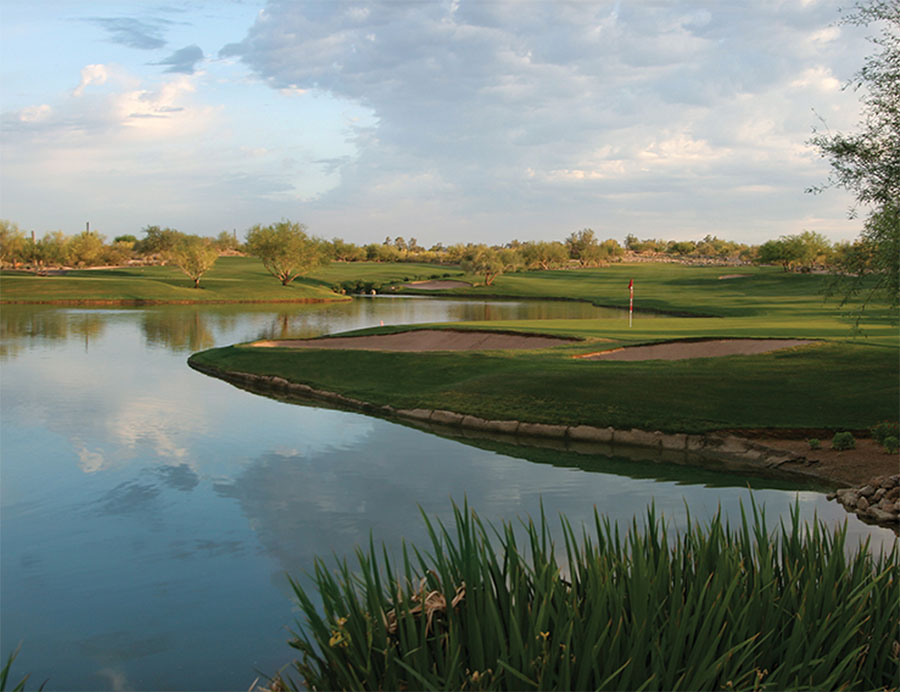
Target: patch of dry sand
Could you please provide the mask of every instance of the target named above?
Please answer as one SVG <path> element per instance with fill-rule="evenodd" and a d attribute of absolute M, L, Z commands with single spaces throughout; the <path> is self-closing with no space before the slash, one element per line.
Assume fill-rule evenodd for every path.
<path fill-rule="evenodd" d="M 744 278 L 750 276 L 747 274 L 728 274 L 724 275 L 721 275 L 717 277 L 720 280 L 724 280 Z"/>
<path fill-rule="evenodd" d="M 575 357 L 591 360 L 636 361 L 655 360 L 676 360 L 737 355 L 751 355 L 765 353 L 782 349 L 816 343 L 810 340 L 790 339 L 727 339 L 687 342 L 675 342 L 629 347 L 588 354 Z"/>
<path fill-rule="evenodd" d="M 437 290 L 458 288 L 467 287 L 471 287 L 471 283 L 455 280 L 429 280 L 425 281 L 419 281 L 402 284 L 406 288 L 413 288 L 421 290 Z"/>
<path fill-rule="evenodd" d="M 251 346 L 314 349 L 342 349 L 417 352 L 430 351 L 507 350 L 540 349 L 578 341 L 574 339 L 546 336 L 476 331 L 428 330 L 415 330 L 393 334 L 319 338 L 299 340 L 257 341 Z"/>

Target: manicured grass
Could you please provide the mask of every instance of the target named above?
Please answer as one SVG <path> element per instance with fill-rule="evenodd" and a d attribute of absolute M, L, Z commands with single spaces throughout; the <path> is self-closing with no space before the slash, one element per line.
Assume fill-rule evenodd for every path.
<path fill-rule="evenodd" d="M 52 302 L 56 301 L 103 302 L 268 302 L 345 299 L 331 289 L 346 281 L 380 286 L 409 279 L 421 279 L 450 272 L 459 273 L 458 269 L 422 264 L 334 263 L 284 286 L 266 271 L 258 259 L 250 257 L 221 257 L 210 271 L 202 277 L 200 289 L 194 289 L 192 281 L 175 267 L 161 266 L 69 271 L 65 276 L 37 276 L 20 272 L 0 271 L 0 302 Z"/>
<path fill-rule="evenodd" d="M 486 418 L 683 432 L 700 432 L 721 429 L 798 428 L 864 429 L 880 420 L 897 418 L 897 349 L 878 344 L 836 342 L 762 355 L 677 361 L 617 362 L 575 360 L 569 356 L 579 347 L 564 347 L 540 353 L 395 353 L 359 351 L 257 349 L 229 347 L 194 354 L 193 361 L 227 370 L 279 376 L 381 405 L 403 408 L 445 409 Z"/>
<path fill-rule="evenodd" d="M 554 546 L 544 515 L 518 531 L 512 526 L 486 527 L 468 507 L 455 509 L 455 527 L 426 522 L 431 544 L 426 550 L 404 545 L 400 564 L 392 566 L 386 550 L 358 550 L 355 571 L 342 559 L 334 572 L 322 560 L 314 563 L 314 596 L 292 582 L 305 622 L 292 644 L 302 656 L 294 665 L 307 689 L 559 689 L 667 690 L 776 689 L 887 689 L 897 686 L 896 615 L 900 602 L 900 576 L 896 553 L 874 556 L 862 545 L 851 554 L 845 545 L 845 529 L 801 524 L 796 506 L 787 527 L 769 534 L 763 512 L 753 505 L 753 514 L 733 529 L 717 515 L 706 526 L 690 522 L 687 531 L 672 536 L 651 507 L 642 526 L 633 522 L 626 532 L 595 513 L 593 530 L 577 532 L 562 517 L 563 547 Z"/>
<path fill-rule="evenodd" d="M 770 318 L 776 316 L 793 316 L 805 319 L 812 315 L 823 314 L 832 315 L 837 312 L 837 300 L 825 301 L 823 295 L 829 277 L 824 275 L 789 273 L 774 267 L 697 267 L 674 264 L 641 263 L 637 264 L 613 264 L 605 268 L 512 273 L 499 276 L 492 285 L 452 289 L 440 292 L 455 295 L 499 295 L 512 297 L 580 299 L 600 305 L 628 308 L 629 299 L 628 282 L 634 278 L 635 309 L 699 315 Z M 726 279 L 717 278 L 728 274 L 743 274 L 744 278 Z M 468 275 L 467 280 L 479 280 Z M 892 316 L 882 313 L 881 318 Z"/>

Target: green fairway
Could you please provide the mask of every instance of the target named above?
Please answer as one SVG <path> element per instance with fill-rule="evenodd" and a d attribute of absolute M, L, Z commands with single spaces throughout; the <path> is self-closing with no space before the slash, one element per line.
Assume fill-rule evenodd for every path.
<path fill-rule="evenodd" d="M 376 286 L 443 275 L 448 272 L 460 274 L 458 269 L 422 264 L 336 263 L 320 268 L 307 277 L 299 278 L 287 286 L 283 286 L 266 271 L 258 259 L 250 257 L 221 257 L 212 269 L 201 278 L 200 289 L 193 289 L 192 281 L 175 267 L 159 266 L 82 270 L 74 270 L 62 275 L 37 276 L 19 272 L 0 272 L 0 301 L 30 303 L 57 302 L 147 302 L 151 303 L 218 302 L 269 302 L 339 300 L 343 298 L 336 291 L 344 281 Z"/>
<path fill-rule="evenodd" d="M 766 269 L 740 269 L 745 278 L 719 280 L 723 268 L 692 268 L 674 265 L 637 265 L 595 270 L 515 274 L 499 278 L 495 287 L 454 290 L 454 294 L 475 295 L 486 293 L 585 299 L 604 305 L 627 304 L 627 280 L 633 275 L 639 303 L 659 310 L 720 316 L 644 318 L 638 312 L 630 329 L 626 319 L 514 321 L 418 325 L 459 329 L 493 329 L 579 337 L 584 341 L 538 351 L 407 353 L 264 349 L 235 346 L 193 355 L 193 362 L 225 370 L 277 376 L 377 404 L 405 408 L 444 409 L 491 419 L 662 430 L 668 432 L 698 432 L 722 429 L 864 429 L 880 420 L 898 418 L 898 333 L 887 314 L 866 323 L 864 336 L 852 336 L 852 324 L 834 302 L 825 302 L 820 292 L 825 278 Z M 582 360 L 572 356 L 628 345 L 683 339 L 732 338 L 812 338 L 823 343 L 759 355 L 672 361 L 620 362 Z M 386 333 L 399 327 L 369 329 L 358 333 Z"/>

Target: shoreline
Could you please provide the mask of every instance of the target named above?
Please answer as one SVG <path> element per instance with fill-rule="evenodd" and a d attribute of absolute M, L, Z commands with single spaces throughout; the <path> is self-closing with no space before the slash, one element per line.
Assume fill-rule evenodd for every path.
<path fill-rule="evenodd" d="M 268 303 L 279 304 L 308 304 L 338 302 L 345 302 L 353 298 L 349 296 L 338 296 L 334 298 L 261 299 L 231 300 L 222 299 L 202 300 L 173 300 L 151 299 L 66 299 L 44 300 L 12 300 L 0 299 L 0 305 L 42 305 L 115 306 L 177 305 L 211 305 L 234 304 L 264 304 Z"/>
<path fill-rule="evenodd" d="M 492 420 L 442 409 L 398 409 L 389 405 L 380 405 L 307 385 L 291 382 L 283 377 L 226 370 L 196 362 L 190 357 L 187 363 L 192 369 L 235 385 L 263 391 L 281 392 L 351 410 L 395 420 L 421 427 L 438 427 L 446 430 L 536 440 L 549 440 L 575 445 L 599 445 L 641 448 L 672 457 L 683 456 L 683 463 L 704 460 L 723 465 L 721 470 L 735 470 L 781 478 L 791 478 L 820 481 L 834 491 L 851 484 L 857 487 L 869 485 L 886 475 L 858 469 L 836 473 L 830 466 L 810 457 L 829 450 L 805 450 L 797 448 L 812 430 L 760 429 L 741 431 L 732 429 L 693 434 L 579 425 L 564 425 L 511 420 Z M 870 521 L 897 530 L 900 517 L 894 516 L 892 521 Z"/>

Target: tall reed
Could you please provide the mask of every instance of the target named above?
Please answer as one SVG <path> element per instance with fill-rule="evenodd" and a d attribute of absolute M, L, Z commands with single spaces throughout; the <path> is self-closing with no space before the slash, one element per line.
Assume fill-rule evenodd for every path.
<path fill-rule="evenodd" d="M 400 564 L 393 564 L 385 548 L 357 549 L 355 570 L 343 558 L 332 572 L 320 559 L 315 562 L 313 578 L 322 609 L 297 581 L 291 582 L 306 623 L 291 643 L 302 655 L 293 665 L 311 689 L 611 689 L 615 690 L 822 689 L 896 689 L 898 682 L 900 583 L 896 544 L 889 554 L 871 555 L 867 544 L 850 553 L 845 547 L 846 527 L 831 529 L 819 522 L 802 523 L 795 505 L 789 524 L 773 532 L 766 530 L 764 510 L 754 505 L 734 529 L 718 514 L 703 526 L 688 518 L 688 529 L 673 534 L 651 506 L 640 527 L 635 519 L 626 532 L 595 512 L 592 535 L 585 527 L 577 531 L 562 517 L 562 551 L 552 540 L 544 512 L 517 532 L 511 524 L 487 527 L 467 505 L 454 507 L 453 531 L 423 515 L 431 544 L 427 553 L 404 543 Z"/>

